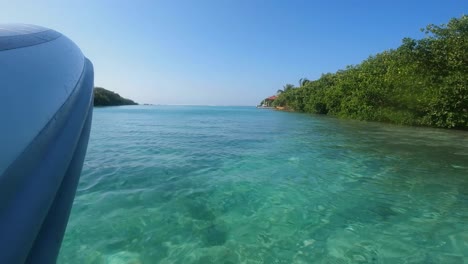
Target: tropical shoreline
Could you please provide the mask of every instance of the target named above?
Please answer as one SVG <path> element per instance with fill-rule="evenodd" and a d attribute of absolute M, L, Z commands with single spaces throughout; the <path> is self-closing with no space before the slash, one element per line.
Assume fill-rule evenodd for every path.
<path fill-rule="evenodd" d="M 352 65 L 336 72 L 323 74 L 319 79 L 311 81 L 305 78 L 299 80 L 299 87 L 288 83 L 274 95 L 264 99 L 260 104 L 275 107 L 284 107 L 277 110 L 282 110 L 329 115 L 340 118 L 389 123 L 404 125 L 468 130 L 468 65 L 466 61 L 468 54 L 468 16 L 465 15 L 459 18 L 453 18 L 447 24 L 437 25 L 432 24 L 423 29 L 425 36 L 421 39 L 404 38 L 400 47 L 382 52 L 372 56 L 357 65 Z"/>

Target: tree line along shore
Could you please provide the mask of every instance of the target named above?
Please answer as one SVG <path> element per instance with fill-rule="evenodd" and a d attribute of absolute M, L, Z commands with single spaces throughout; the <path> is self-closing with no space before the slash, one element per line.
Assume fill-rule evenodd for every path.
<path fill-rule="evenodd" d="M 464 15 L 459 18 L 452 18 L 447 24 L 437 25 L 432 24 L 422 29 L 424 37 L 420 39 L 404 38 L 400 47 L 371 56 L 357 65 L 352 65 L 333 73 L 326 73 L 316 80 L 301 79 L 298 87 L 288 84 L 278 91 L 273 101 L 268 102 L 264 100 L 261 104 L 267 103 L 271 106 L 286 110 L 331 115 L 342 118 L 385 122 L 398 124 L 460 129 L 468 130 L 468 16 Z"/>

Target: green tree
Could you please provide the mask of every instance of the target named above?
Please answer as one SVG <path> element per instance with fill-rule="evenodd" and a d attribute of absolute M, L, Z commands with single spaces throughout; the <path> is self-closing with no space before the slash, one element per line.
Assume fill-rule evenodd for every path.
<path fill-rule="evenodd" d="M 292 84 L 285 85 L 282 90 L 278 90 L 278 97 L 275 101 L 275 105 L 287 107 L 291 110 L 333 115 L 338 117 L 389 122 L 394 123 L 412 125 L 419 125 L 448 128 L 468 129 L 468 16 L 463 16 L 459 18 L 452 18 L 447 24 L 439 25 L 428 25 L 423 31 L 425 35 L 419 40 L 408 38 L 404 38 L 400 47 L 371 56 L 358 65 L 349 66 L 334 73 L 323 74 L 318 80 L 311 81 L 302 77 L 296 90 Z"/>
<path fill-rule="evenodd" d="M 310 82 L 311 81 L 306 78 L 301 78 L 299 81 L 299 87 L 300 87 L 304 86 Z"/>
<path fill-rule="evenodd" d="M 290 84 L 287 84 L 283 86 L 283 91 L 286 92 L 295 88 L 294 85 Z"/>

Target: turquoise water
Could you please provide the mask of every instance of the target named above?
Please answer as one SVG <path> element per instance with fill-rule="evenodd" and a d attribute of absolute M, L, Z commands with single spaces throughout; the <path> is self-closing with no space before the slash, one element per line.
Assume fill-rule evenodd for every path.
<path fill-rule="evenodd" d="M 468 132 L 405 127 L 335 119 L 327 117 L 241 107 L 137 106 L 133 107 L 95 108 L 91 137 L 82 175 L 58 263 L 201 263 L 468 263 Z"/>

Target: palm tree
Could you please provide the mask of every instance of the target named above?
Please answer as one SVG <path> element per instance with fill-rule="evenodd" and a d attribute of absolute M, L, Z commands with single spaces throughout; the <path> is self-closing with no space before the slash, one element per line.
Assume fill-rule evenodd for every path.
<path fill-rule="evenodd" d="M 295 88 L 294 85 L 290 84 L 287 84 L 283 86 L 283 89 L 278 89 L 277 92 L 278 95 L 283 93 L 287 91 Z"/>
<path fill-rule="evenodd" d="M 301 78 L 299 81 L 299 83 L 300 87 L 304 86 L 311 81 L 306 78 Z"/>
<path fill-rule="evenodd" d="M 285 92 L 291 89 L 294 89 L 295 88 L 294 85 L 290 84 L 287 84 L 283 86 L 283 92 Z"/>

